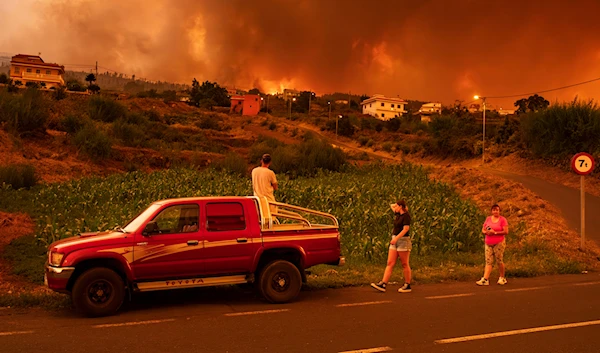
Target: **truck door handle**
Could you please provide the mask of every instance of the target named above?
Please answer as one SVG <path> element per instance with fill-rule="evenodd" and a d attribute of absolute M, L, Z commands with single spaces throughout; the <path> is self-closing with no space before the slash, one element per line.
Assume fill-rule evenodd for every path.
<path fill-rule="evenodd" d="M 187 240 L 187 245 L 190 246 L 195 246 L 199 244 L 199 241 L 197 240 L 189 240 L 188 242 Z"/>
<path fill-rule="evenodd" d="M 238 238 L 235 240 L 239 243 L 245 243 L 249 240 L 246 238 Z"/>

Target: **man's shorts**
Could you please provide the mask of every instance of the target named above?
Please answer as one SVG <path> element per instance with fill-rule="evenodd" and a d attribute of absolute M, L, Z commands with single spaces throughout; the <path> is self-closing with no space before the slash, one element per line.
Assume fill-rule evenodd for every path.
<path fill-rule="evenodd" d="M 503 256 L 506 246 L 506 240 L 494 245 L 489 245 L 485 244 L 485 255 L 486 265 L 494 265 L 494 258 L 498 264 L 503 264 Z"/>
<path fill-rule="evenodd" d="M 411 251 L 412 247 L 412 242 L 410 238 L 405 236 L 406 237 L 399 238 L 396 243 L 395 245 L 390 244 L 389 248 L 390 250 L 403 251 Z"/>

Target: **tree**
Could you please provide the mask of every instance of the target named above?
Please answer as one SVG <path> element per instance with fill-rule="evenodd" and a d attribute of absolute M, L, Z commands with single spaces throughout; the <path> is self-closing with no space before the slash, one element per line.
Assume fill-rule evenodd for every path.
<path fill-rule="evenodd" d="M 248 94 L 259 95 L 263 95 L 263 94 L 258 88 L 254 88 L 250 90 L 249 89 Z"/>
<path fill-rule="evenodd" d="M 223 106 L 230 106 L 230 101 L 227 94 L 227 90 L 223 87 L 219 86 L 216 82 L 212 82 L 206 81 L 201 84 L 194 78 L 192 83 L 192 87 L 190 91 L 190 102 L 196 106 L 200 106 L 201 101 L 205 107 L 208 104 L 213 104 L 208 100 L 211 100 L 215 103 L 212 105 Z"/>
<path fill-rule="evenodd" d="M 42 88 L 46 88 L 47 85 L 46 82 L 41 82 L 40 85 Z"/>
<path fill-rule="evenodd" d="M 91 84 L 88 86 L 88 90 L 95 94 L 99 92 L 101 87 L 96 84 Z"/>
<path fill-rule="evenodd" d="M 92 72 L 85 77 L 85 81 L 89 82 L 88 83 L 88 86 L 91 86 L 94 81 L 95 83 L 96 79 L 96 78 L 94 74 Z"/>
<path fill-rule="evenodd" d="M 17 79 L 14 83 L 15 86 L 21 86 L 23 85 L 22 81 L 18 80 Z"/>
<path fill-rule="evenodd" d="M 313 92 L 306 91 L 302 91 L 299 95 L 296 100 L 292 105 L 292 111 L 299 113 L 304 113 L 308 112 L 310 96 Z"/>
<path fill-rule="evenodd" d="M 517 114 L 520 114 L 530 112 L 536 112 L 540 110 L 546 109 L 550 103 L 545 99 L 537 94 L 529 97 L 525 99 L 525 98 L 516 101 L 514 104 L 515 107 L 518 107 Z"/>
<path fill-rule="evenodd" d="M 4 73 L 0 73 L 0 84 L 7 84 L 9 83 L 9 79 L 7 75 Z"/>
<path fill-rule="evenodd" d="M 72 80 L 68 80 L 66 84 L 68 90 L 71 91 L 79 92 L 83 92 L 86 90 L 84 86 L 81 82 L 76 79 L 70 79 Z"/>

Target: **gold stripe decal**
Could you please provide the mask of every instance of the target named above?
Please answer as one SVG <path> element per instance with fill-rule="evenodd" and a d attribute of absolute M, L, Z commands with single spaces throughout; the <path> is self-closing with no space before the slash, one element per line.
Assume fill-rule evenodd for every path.
<path fill-rule="evenodd" d="M 324 234 L 305 236 L 276 236 L 272 237 L 268 236 L 263 236 L 263 242 L 276 242 L 283 241 L 306 240 L 312 240 L 325 239 L 336 238 L 338 237 L 337 233 L 332 233 L 334 234 Z"/>

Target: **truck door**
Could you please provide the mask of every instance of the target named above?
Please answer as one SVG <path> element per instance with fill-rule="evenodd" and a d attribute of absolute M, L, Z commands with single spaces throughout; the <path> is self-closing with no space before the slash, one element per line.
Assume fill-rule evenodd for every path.
<path fill-rule="evenodd" d="M 207 275 L 246 273 L 251 270 L 255 254 L 262 245 L 260 232 L 253 232 L 250 221 L 258 222 L 258 220 L 249 220 L 242 203 L 235 201 L 207 201 L 203 208 L 206 216 L 206 222 L 201 232 L 204 245 L 203 254 L 203 271 Z"/>
<path fill-rule="evenodd" d="M 198 276 L 202 273 L 201 265 L 202 261 L 201 256 L 202 244 L 199 229 L 199 205 L 195 203 L 188 203 L 168 206 L 159 211 L 153 219 L 146 225 L 144 233 L 136 235 L 132 267 L 136 279 L 141 280 L 178 278 Z"/>

